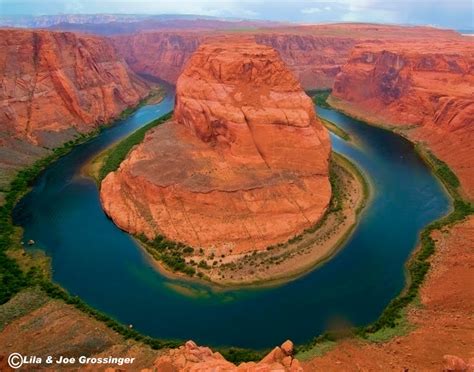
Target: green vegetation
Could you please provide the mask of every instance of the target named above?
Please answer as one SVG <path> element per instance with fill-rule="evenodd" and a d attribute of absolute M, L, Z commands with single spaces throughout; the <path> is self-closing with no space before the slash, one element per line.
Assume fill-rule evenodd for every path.
<path fill-rule="evenodd" d="M 11 220 L 11 213 L 18 200 L 28 191 L 34 180 L 46 166 L 68 153 L 76 145 L 97 134 L 97 132 L 88 135 L 82 135 L 58 148 L 53 150 L 51 154 L 19 172 L 6 192 L 4 204 L 0 208 L 0 304 L 4 304 L 24 288 L 39 288 L 51 298 L 61 300 L 73 306 L 97 320 L 103 322 L 109 327 L 127 339 L 133 339 L 148 345 L 155 349 L 180 346 L 182 342 L 173 340 L 167 341 L 146 336 L 122 324 L 111 317 L 92 308 L 77 297 L 71 295 L 59 286 L 51 282 L 50 278 L 37 265 L 24 272 L 16 260 L 9 257 L 8 251 L 19 249 L 20 245 L 15 236 L 15 230 Z M 420 247 L 407 264 L 408 279 L 406 288 L 389 304 L 377 321 L 367 326 L 353 329 L 349 332 L 327 332 L 311 341 L 296 348 L 298 355 L 322 352 L 333 346 L 337 340 L 352 335 L 357 335 L 367 340 L 382 340 L 396 333 L 400 327 L 406 327 L 405 309 L 417 299 L 419 289 L 430 267 L 429 260 L 436 248 L 435 242 L 431 237 L 432 232 L 455 223 L 474 213 L 474 207 L 468 202 L 462 199 L 459 193 L 459 180 L 446 164 L 427 151 L 423 151 L 422 155 L 449 191 L 453 199 L 453 209 L 450 214 L 430 224 L 422 232 L 420 238 Z M 141 236 L 149 252 L 175 271 L 179 271 L 191 276 L 195 275 L 197 271 L 193 266 L 202 267 L 208 266 L 206 262 L 202 263 L 186 264 L 184 257 L 193 253 L 194 249 L 183 244 L 172 242 L 160 236 L 151 241 Z M 115 170 L 134 145 L 142 141 L 147 130 L 167 120 L 170 116 L 165 116 L 138 130 L 115 147 L 101 170 L 102 178 L 111 171 Z M 236 348 L 217 348 L 227 359 L 235 363 L 260 359 L 267 352 Z M 333 191 L 330 210 L 340 209 L 341 198 L 337 177 L 331 176 Z M 198 271 L 197 276 L 203 277 L 202 273 Z M 36 302 L 32 300 L 32 306 L 37 306 Z M 325 96 L 321 92 L 319 100 Z"/>
<path fill-rule="evenodd" d="M 331 106 L 326 102 L 332 90 L 330 89 L 324 89 L 322 90 L 311 90 L 306 92 L 312 99 L 315 104 L 320 107 L 328 109 L 331 109 Z M 346 141 L 350 141 L 351 139 L 349 134 L 341 128 L 334 123 L 326 119 L 319 117 L 323 125 L 329 130 L 341 138 Z"/>
<path fill-rule="evenodd" d="M 307 91 L 308 95 L 312 98 L 314 103 L 318 106 L 324 108 L 331 108 L 327 102 L 328 97 L 331 93 L 331 89 L 325 89 L 323 90 L 317 90 Z"/>
<path fill-rule="evenodd" d="M 68 293 L 58 285 L 53 283 L 49 279 L 45 279 L 39 275 L 33 283 L 37 285 L 51 298 L 61 300 L 70 305 L 72 305 L 79 310 L 95 319 L 104 323 L 110 328 L 120 334 L 126 339 L 132 339 L 148 345 L 154 349 L 169 348 L 179 347 L 183 341 L 167 340 L 165 341 L 150 337 L 142 334 L 132 328 L 126 326 L 109 316 L 91 307 L 84 302 L 77 296 L 73 296 Z"/>
<path fill-rule="evenodd" d="M 72 296 L 58 285 L 51 282 L 49 276 L 38 266 L 31 267 L 27 272 L 23 272 L 18 262 L 8 256 L 8 252 L 22 249 L 15 232 L 15 228 L 12 223 L 11 214 L 18 200 L 27 193 L 33 182 L 45 167 L 71 151 L 73 147 L 97 135 L 103 129 L 101 128 L 96 131 L 87 135 L 80 135 L 74 140 L 67 142 L 61 147 L 54 149 L 50 155 L 37 161 L 32 165 L 18 172 L 5 195 L 5 202 L 0 208 L 0 305 L 9 301 L 15 294 L 27 288 L 38 288 L 45 292 L 50 298 L 62 300 L 66 303 L 74 306 L 78 309 L 97 320 L 103 322 L 109 327 L 127 339 L 134 339 L 157 349 L 168 347 L 176 347 L 182 344 L 182 341 L 166 340 L 161 340 L 146 336 L 120 323 L 111 317 L 89 306 L 76 296 Z"/>
<path fill-rule="evenodd" d="M 435 157 L 432 153 L 417 146 L 418 151 L 431 167 L 441 181 L 445 185 L 453 200 L 453 210 L 446 216 L 433 222 L 423 229 L 420 235 L 420 245 L 406 265 L 407 273 L 407 284 L 404 290 L 388 304 L 379 318 L 373 323 L 364 327 L 355 328 L 342 337 L 355 335 L 369 341 L 379 341 L 386 340 L 390 337 L 407 332 L 410 326 L 407 322 L 405 315 L 407 307 L 414 304 L 418 297 L 419 290 L 431 266 L 429 259 L 435 253 L 436 245 L 431 233 L 444 227 L 453 225 L 474 213 L 474 206 L 461 198 L 458 190 L 459 181 L 454 173 L 445 163 Z M 319 348 L 321 344 L 327 341 L 336 340 L 337 336 L 330 332 L 326 333 L 303 345 L 297 346 L 297 352 L 303 354 Z"/>
<path fill-rule="evenodd" d="M 332 122 L 321 117 L 319 117 L 319 119 L 324 126 L 330 131 L 342 139 L 346 141 L 350 141 L 351 139 L 350 135 L 344 130 L 343 129 Z"/>
<path fill-rule="evenodd" d="M 455 173 L 449 168 L 447 164 L 433 155 L 432 152 L 422 147 L 421 145 L 417 144 L 415 148 L 419 155 L 430 165 L 434 172 L 443 183 L 447 187 L 451 193 L 455 193 L 457 199 L 459 196 L 456 189 L 459 188 L 460 184 L 459 180 Z"/>
<path fill-rule="evenodd" d="M 302 361 L 307 360 L 313 359 L 313 358 L 322 356 L 323 355 L 335 347 L 338 344 L 334 341 L 324 339 L 315 344 L 315 346 L 309 349 L 305 350 L 298 349 L 298 353 L 297 358 Z"/>
<path fill-rule="evenodd" d="M 76 145 L 84 142 L 91 137 L 96 135 L 98 131 L 87 135 L 80 135 L 60 147 L 53 150 L 51 154 L 37 161 L 32 165 L 19 171 L 11 183 L 9 189 L 6 191 L 4 203 L 0 208 L 0 304 L 7 302 L 10 298 L 21 290 L 29 286 L 33 274 L 31 270 L 25 273 L 21 269 L 17 261 L 11 258 L 7 255 L 7 251 L 13 248 L 16 242 L 14 238 L 15 234 L 15 230 L 11 220 L 11 214 L 16 203 L 29 189 L 35 179 L 42 171 L 46 166 L 68 153 Z"/>
<path fill-rule="evenodd" d="M 290 244 L 295 244 L 301 241 L 305 234 L 316 232 L 324 223 L 330 214 L 342 211 L 344 200 L 344 192 L 341 178 L 338 173 L 339 162 L 343 162 L 349 166 L 360 180 L 363 185 L 364 191 L 364 201 L 368 196 L 368 185 L 365 179 L 356 167 L 347 159 L 341 155 L 333 152 L 330 162 L 330 179 L 332 190 L 330 205 L 325 214 L 316 224 L 301 233 L 290 238 L 287 242 L 272 246 L 261 252 L 254 251 L 252 254 L 247 255 L 238 262 L 230 262 L 221 264 L 215 259 L 216 257 L 212 254 L 208 257 L 204 257 L 204 252 L 179 242 L 172 241 L 161 235 L 157 235 L 154 239 L 149 239 L 143 234 L 136 236 L 143 246 L 152 257 L 163 264 L 167 268 L 173 272 L 177 272 L 182 273 L 190 277 L 195 277 L 207 280 L 210 278 L 204 272 L 213 268 L 234 271 L 238 269 L 242 269 L 244 265 L 273 265 L 282 263 L 287 258 L 290 253 L 287 249 L 281 254 L 268 257 L 269 252 L 277 248 Z M 196 255 L 203 257 L 198 262 L 194 261 Z M 186 260 L 185 256 L 193 256 L 193 258 Z M 127 138 L 121 143 L 128 143 Z M 362 209 L 364 205 L 361 205 L 358 211 Z"/>
<path fill-rule="evenodd" d="M 148 239 L 143 233 L 136 237 L 141 241 L 148 252 L 155 259 L 161 262 L 173 272 L 181 272 L 191 277 L 195 275 L 197 271 L 191 264 L 186 263 L 184 257 L 193 253 L 194 249 L 182 243 L 175 242 L 167 239 L 164 236 L 158 235 L 152 240 Z M 204 267 L 201 263 L 198 266 L 203 269 Z M 192 261 L 195 265 L 194 261 Z"/>
<path fill-rule="evenodd" d="M 220 352 L 227 360 L 233 363 L 238 364 L 243 362 L 258 361 L 262 359 L 270 350 L 259 351 L 255 350 L 240 348 L 231 347 L 227 348 L 216 348 L 216 351 Z"/>
<path fill-rule="evenodd" d="M 13 321 L 24 316 L 29 313 L 39 308 L 51 300 L 42 291 L 37 288 L 28 288 L 18 293 L 8 302 L 0 306 L 0 331 Z"/>
<path fill-rule="evenodd" d="M 165 115 L 158 119 L 153 121 L 137 130 L 132 134 L 120 142 L 108 151 L 101 168 L 99 172 L 99 183 L 105 178 L 107 174 L 116 170 L 133 147 L 143 141 L 146 132 L 152 128 L 170 119 L 172 115 L 172 112 Z"/>
<path fill-rule="evenodd" d="M 161 100 L 165 93 L 163 89 L 158 86 L 151 89 L 149 94 L 145 97 L 139 101 L 137 105 L 126 108 L 120 115 L 118 119 L 123 120 L 127 118 L 131 115 L 138 109 L 148 104 L 151 104 L 156 103 Z"/>

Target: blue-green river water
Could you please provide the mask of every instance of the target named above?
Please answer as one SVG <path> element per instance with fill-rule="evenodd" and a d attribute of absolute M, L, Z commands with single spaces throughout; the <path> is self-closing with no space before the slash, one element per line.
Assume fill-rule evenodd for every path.
<path fill-rule="evenodd" d="M 199 284 L 185 284 L 193 288 L 199 296 L 188 296 L 177 292 L 169 286 L 179 282 L 164 277 L 153 268 L 145 254 L 126 233 L 117 228 L 101 209 L 97 188 L 93 181 L 80 175 L 81 167 L 98 152 L 152 120 L 172 110 L 174 98 L 171 92 L 160 104 L 140 108 L 134 115 L 105 130 L 97 137 L 79 147 L 47 168 L 36 181 L 31 192 L 20 201 L 14 212 L 14 222 L 24 228 L 24 240 L 33 239 L 51 258 L 54 281 L 96 308 L 148 335 L 163 338 L 191 339 L 207 345 L 229 345 L 259 348 L 274 346 L 289 338 L 298 343 L 307 341 L 336 322 L 361 325 L 374 321 L 388 303 L 404 287 L 404 264 L 416 245 L 419 232 L 425 225 L 446 213 L 450 207 L 449 200 L 442 187 L 408 141 L 390 132 L 363 124 L 335 111 L 318 108 L 319 115 L 336 123 L 353 137 L 352 145 L 331 134 L 333 149 L 351 159 L 366 175 L 373 186 L 372 197 L 353 233 L 336 256 L 323 265 L 296 280 L 273 288 L 247 289 L 221 291 Z"/>

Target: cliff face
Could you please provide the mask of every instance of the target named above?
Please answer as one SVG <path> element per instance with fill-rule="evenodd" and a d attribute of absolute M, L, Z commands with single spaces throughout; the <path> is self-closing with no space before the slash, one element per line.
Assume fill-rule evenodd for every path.
<path fill-rule="evenodd" d="M 113 38 L 115 44 L 130 66 L 136 72 L 155 76 L 172 84 L 176 84 L 177 79 L 185 64 L 192 54 L 197 49 L 204 36 L 195 33 L 179 32 L 146 32 L 128 36 L 120 36 Z"/>
<path fill-rule="evenodd" d="M 328 205 L 331 193 L 328 177 L 328 163 L 330 144 L 327 131 L 316 118 L 312 102 L 272 48 L 252 43 L 225 43 L 202 45 L 190 60 L 178 81 L 174 121 L 167 123 L 148 133 L 143 143 L 135 148 L 116 172 L 108 175 L 102 184 L 101 199 L 105 210 L 118 226 L 132 233 L 142 232 L 151 237 L 158 233 L 195 247 L 201 247 L 219 254 L 230 254 L 265 248 L 269 245 L 284 241 L 316 222 L 321 217 Z"/>
<path fill-rule="evenodd" d="M 292 71 L 305 89 L 324 88 L 331 88 L 333 84 L 335 77 L 340 71 L 342 66 L 346 61 L 357 40 L 347 37 L 334 37 L 309 35 L 287 34 L 257 34 L 254 39 L 259 43 L 271 46 L 278 51 L 281 57 Z"/>
<path fill-rule="evenodd" d="M 260 44 L 268 45 L 278 51 L 281 57 L 298 79 L 305 89 L 324 88 L 331 88 L 334 80 L 341 67 L 346 61 L 355 42 L 353 39 L 336 37 L 323 37 L 307 35 L 276 33 L 246 33 L 239 35 L 239 40 L 255 41 Z M 206 41 L 214 41 L 226 36 L 218 33 L 212 34 L 207 33 L 175 31 L 176 32 L 145 32 L 132 35 L 113 37 L 114 42 L 128 63 L 134 71 L 151 75 L 175 84 L 187 61 L 200 44 Z"/>
<path fill-rule="evenodd" d="M 2 89 L 0 93 L 0 128 L 2 132 L 38 145 L 49 145 L 55 136 L 72 128 L 79 132 L 88 132 L 99 124 L 108 122 L 126 108 L 137 103 L 147 92 L 147 86 L 130 70 L 109 41 L 101 38 L 89 37 L 81 37 L 71 33 L 37 31 L 0 30 L 0 61 L 2 80 Z"/>
<path fill-rule="evenodd" d="M 470 196 L 474 198 L 474 165 L 472 161 L 474 154 L 474 128 L 472 120 L 474 116 L 474 52 L 470 41 L 462 41 L 439 42 L 435 48 L 432 43 L 423 42 L 407 43 L 376 43 L 359 45 L 353 51 L 349 60 L 335 80 L 331 101 L 333 105 L 368 121 L 382 124 L 415 127 L 405 132 L 410 138 L 424 142 L 434 151 L 436 155 L 449 164 L 458 175 Z"/>
<path fill-rule="evenodd" d="M 345 24 L 268 28 L 255 31 L 241 31 L 237 34 L 223 30 L 211 31 L 198 27 L 192 31 L 186 30 L 150 31 L 114 37 L 114 42 L 126 60 L 135 72 L 149 74 L 175 84 L 188 59 L 201 43 L 232 35 L 237 40 L 252 40 L 260 44 L 265 44 L 277 50 L 281 57 L 301 83 L 304 89 L 315 89 L 332 88 L 335 77 L 347 61 L 354 45 L 368 41 L 389 39 L 402 40 L 417 40 L 421 37 L 434 40 L 460 38 L 455 32 L 425 27 L 406 27 L 363 24 Z M 234 25 L 227 28 L 235 28 L 238 26 Z"/>

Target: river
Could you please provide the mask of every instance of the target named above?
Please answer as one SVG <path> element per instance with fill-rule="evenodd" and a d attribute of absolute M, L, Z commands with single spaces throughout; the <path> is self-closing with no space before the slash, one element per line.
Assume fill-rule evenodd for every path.
<path fill-rule="evenodd" d="M 319 115 L 336 123 L 352 136 L 353 142 L 346 142 L 331 134 L 333 149 L 351 159 L 366 175 L 373 187 L 371 199 L 353 233 L 338 254 L 325 264 L 294 281 L 272 288 L 228 290 L 224 291 L 200 284 L 184 284 L 192 295 L 175 290 L 176 285 L 184 285 L 180 281 L 166 278 L 155 270 L 147 257 L 130 236 L 116 227 L 102 211 L 95 182 L 81 175 L 81 169 L 88 160 L 106 147 L 154 119 L 172 110 L 174 97 L 169 93 L 159 104 L 141 108 L 128 118 L 105 130 L 98 137 L 76 147 L 69 154 L 52 164 L 38 177 L 31 191 L 18 204 L 14 211 L 14 222 L 24 228 L 24 240 L 34 239 L 37 247 L 42 248 L 51 259 L 53 280 L 94 307 L 146 334 L 160 338 L 192 339 L 205 345 L 228 345 L 258 348 L 274 346 L 289 338 L 298 343 L 304 342 L 337 324 L 363 325 L 375 320 L 389 302 L 404 286 L 404 264 L 417 243 L 419 231 L 428 223 L 447 213 L 450 206 L 449 199 L 441 185 L 417 154 L 410 142 L 390 132 L 363 124 L 335 111 L 318 108 Z"/>

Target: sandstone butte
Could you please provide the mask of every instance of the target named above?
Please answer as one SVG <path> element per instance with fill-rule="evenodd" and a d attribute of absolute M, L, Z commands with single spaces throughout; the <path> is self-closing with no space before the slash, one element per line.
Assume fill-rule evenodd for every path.
<path fill-rule="evenodd" d="M 437 156 L 451 167 L 459 178 L 465 192 L 469 198 L 474 199 L 474 51 L 471 40 L 459 39 L 433 43 L 424 41 L 414 42 L 383 42 L 357 45 L 351 54 L 350 58 L 336 79 L 330 101 L 333 106 L 369 122 L 379 124 L 399 127 L 412 140 L 426 144 Z"/>
<path fill-rule="evenodd" d="M 104 38 L 89 36 L 79 36 L 73 33 L 8 29 L 0 29 L 0 74 L 2 81 L 0 92 L 0 164 L 2 171 L 8 172 L 26 164 L 45 154 L 41 147 L 55 147 L 71 139 L 78 133 L 86 133 L 116 117 L 126 108 L 134 105 L 149 92 L 149 88 L 128 66 L 122 57 L 120 57 L 111 41 Z"/>
<path fill-rule="evenodd" d="M 332 88 L 336 76 L 347 61 L 354 46 L 363 42 L 388 39 L 403 40 L 417 40 L 421 38 L 431 40 L 457 39 L 461 36 L 454 31 L 425 27 L 407 27 L 367 24 L 345 24 L 338 24 L 268 28 L 250 31 L 239 31 L 238 38 L 250 40 L 273 47 L 295 75 L 305 89 L 313 89 Z M 196 30 L 171 29 L 167 30 L 151 30 L 112 37 L 113 41 L 130 66 L 135 72 L 148 74 L 166 81 L 175 84 L 187 61 L 202 42 L 211 42 L 217 38 L 232 35 L 226 30 L 213 31 L 203 30 L 196 25 Z"/>
<path fill-rule="evenodd" d="M 253 43 L 216 43 L 202 45 L 191 58 L 177 83 L 175 112 L 173 120 L 149 132 L 142 143 L 132 151 L 117 171 L 108 175 L 102 183 L 100 195 L 104 209 L 119 227 L 133 234 L 144 233 L 150 238 L 160 233 L 172 240 L 207 249 L 217 254 L 235 254 L 260 249 L 287 240 L 319 220 L 328 206 L 331 194 L 328 172 L 330 145 L 328 132 L 317 119 L 312 102 L 273 48 Z"/>

